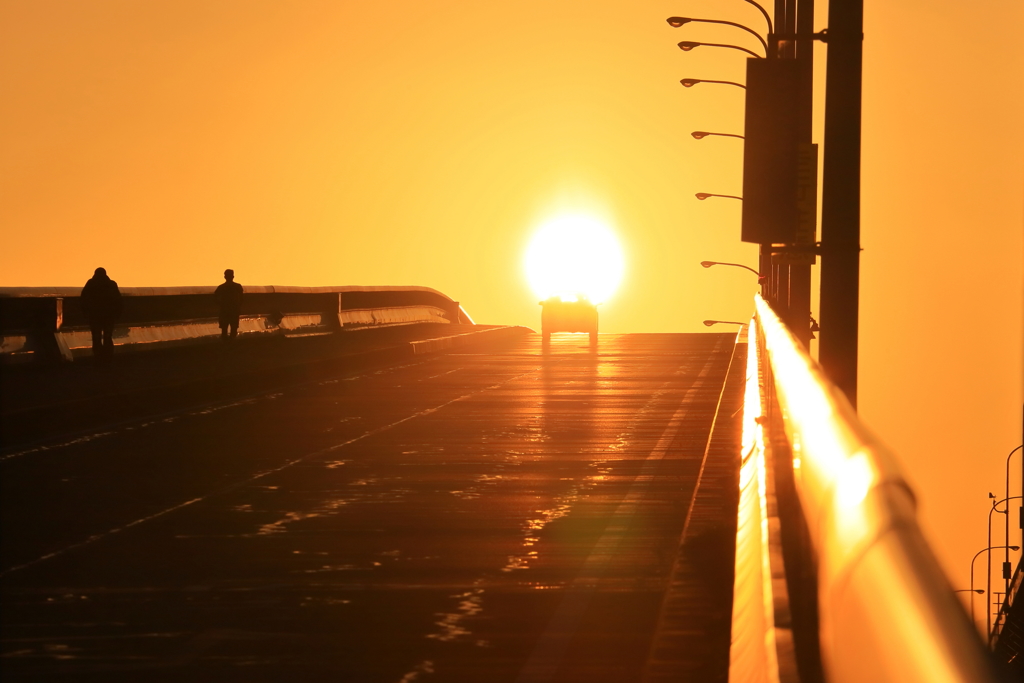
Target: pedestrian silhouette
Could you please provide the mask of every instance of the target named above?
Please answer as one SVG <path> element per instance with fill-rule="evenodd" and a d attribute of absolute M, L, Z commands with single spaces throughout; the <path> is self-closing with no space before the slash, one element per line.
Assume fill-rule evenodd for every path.
<path fill-rule="evenodd" d="M 243 287 L 234 281 L 234 272 L 231 268 L 224 271 L 225 282 L 217 287 L 214 293 L 219 309 L 219 323 L 222 334 L 221 339 L 228 339 L 230 330 L 230 339 L 237 337 L 243 292 Z"/>
<path fill-rule="evenodd" d="M 113 352 L 113 328 L 122 311 L 123 302 L 117 283 L 109 278 L 103 267 L 96 269 L 92 278 L 87 281 L 80 295 L 81 304 L 91 330 L 93 355 L 99 357 L 109 357 Z"/>

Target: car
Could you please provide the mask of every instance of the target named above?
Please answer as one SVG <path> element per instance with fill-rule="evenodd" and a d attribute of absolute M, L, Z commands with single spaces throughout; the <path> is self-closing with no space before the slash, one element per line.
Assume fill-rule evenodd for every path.
<path fill-rule="evenodd" d="M 576 301 L 565 301 L 556 295 L 543 301 L 539 302 L 542 307 L 542 336 L 545 343 L 549 342 L 551 334 L 557 332 L 582 332 L 589 333 L 591 344 L 597 343 L 598 321 L 597 305 L 591 302 L 586 297 L 580 296 Z"/>

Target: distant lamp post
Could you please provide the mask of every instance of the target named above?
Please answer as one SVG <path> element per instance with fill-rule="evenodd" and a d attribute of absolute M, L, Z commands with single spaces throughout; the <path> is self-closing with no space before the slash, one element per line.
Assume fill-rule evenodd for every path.
<path fill-rule="evenodd" d="M 990 546 L 979 551 L 972 559 L 970 573 L 970 590 L 972 591 L 971 602 L 971 616 L 972 624 L 976 625 L 973 593 L 975 592 L 974 583 L 974 565 L 977 558 L 983 553 L 990 552 L 994 549 L 1008 548 L 1015 551 L 1020 547 L 1016 546 L 998 545 L 994 546 Z M 988 610 L 989 614 L 992 610 Z"/>
<path fill-rule="evenodd" d="M 986 592 L 982 589 L 957 589 L 952 592 L 956 593 L 965 592 L 969 592 L 979 594 L 983 594 Z"/>
<path fill-rule="evenodd" d="M 695 131 L 690 134 L 694 139 L 699 140 L 709 136 L 732 137 L 732 138 L 745 139 L 744 135 L 735 134 L 704 131 Z"/>
<path fill-rule="evenodd" d="M 746 48 L 737 45 L 713 43 L 694 41 L 682 41 L 677 44 L 680 49 L 687 52 L 701 46 L 725 48 L 738 50 L 746 53 L 756 58 L 762 58 L 762 56 Z"/>
<path fill-rule="evenodd" d="M 991 546 L 992 540 L 992 512 L 1006 515 L 1006 535 L 1003 540 L 1009 543 L 1009 501 L 1023 498 L 1020 496 L 1013 496 L 1005 498 L 1001 500 L 997 500 L 995 495 L 990 492 L 988 494 L 989 499 L 993 501 L 988 516 L 988 545 Z M 991 553 L 987 557 L 987 569 L 986 588 L 991 594 L 991 578 L 992 570 Z M 1005 545 L 996 547 L 1006 548 L 1006 557 L 1007 561 L 1004 565 L 1003 573 L 1005 578 L 1009 573 L 1007 570 L 1009 553 L 1011 549 L 1016 550 L 1016 547 Z M 989 610 L 987 616 L 988 631 L 991 632 L 991 610 Z M 1000 510 L 998 506 L 1005 503 L 1005 510 Z"/>
<path fill-rule="evenodd" d="M 706 23 L 726 25 L 738 28 L 752 35 L 758 39 L 764 48 L 767 55 L 769 49 L 767 41 L 757 32 L 744 25 L 734 22 L 723 20 L 674 16 L 667 19 L 667 23 L 674 28 L 678 28 L 683 26 L 688 23 Z"/>
<path fill-rule="evenodd" d="M 758 282 L 764 281 L 764 275 L 748 265 L 744 265 L 741 263 L 727 263 L 724 261 L 700 261 L 700 266 L 704 268 L 709 268 L 714 265 L 730 265 L 735 268 L 743 268 L 752 272 L 758 276 Z"/>
<path fill-rule="evenodd" d="M 746 86 L 743 84 L 737 82 L 724 80 L 700 79 L 692 78 L 684 78 L 679 81 L 684 87 L 689 88 L 699 83 L 727 84 L 741 88 L 745 90 Z"/>
<path fill-rule="evenodd" d="M 1009 543 L 1009 509 L 1009 500 L 1014 499 L 1010 497 L 1010 466 L 1011 460 L 1014 454 L 1024 449 L 1024 444 L 1013 449 L 1007 456 L 1005 468 L 1006 472 L 1005 483 L 1005 498 L 1007 505 L 1005 513 L 1005 533 L 1004 538 L 1005 542 Z M 1012 577 L 1012 572 L 1009 560 L 1009 550 L 1007 549 L 1004 556 L 1003 571 L 1003 575 L 1006 591 L 1010 591 L 1010 581 Z M 1024 468 L 1024 462 L 1022 462 L 1022 468 Z M 1024 452 L 1021 457 L 1024 458 Z"/>
<path fill-rule="evenodd" d="M 712 193 L 699 192 L 695 193 L 695 197 L 699 200 L 703 201 L 710 197 L 714 197 L 727 198 L 734 199 L 742 201 L 742 197 L 731 195 Z"/>
<path fill-rule="evenodd" d="M 743 326 L 747 325 L 749 323 L 735 321 L 713 320 L 704 320 L 703 323 L 706 326 L 710 327 L 716 324 L 731 324 Z"/>

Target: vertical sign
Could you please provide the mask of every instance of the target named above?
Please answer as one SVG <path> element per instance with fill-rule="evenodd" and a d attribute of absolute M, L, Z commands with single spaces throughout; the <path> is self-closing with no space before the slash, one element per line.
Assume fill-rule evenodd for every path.
<path fill-rule="evenodd" d="M 798 117 L 798 78 L 797 61 L 793 59 L 747 59 L 747 70 L 743 183 L 742 241 L 763 244 L 793 244 L 798 219 L 797 215 Z"/>
<path fill-rule="evenodd" d="M 797 218 L 793 244 L 810 246 L 816 243 L 818 155 L 817 145 L 803 143 L 798 146 L 797 169 L 797 194 L 796 198 Z M 775 255 L 777 262 L 793 265 L 815 265 L 817 256 L 811 251 L 807 252 L 786 252 Z"/>

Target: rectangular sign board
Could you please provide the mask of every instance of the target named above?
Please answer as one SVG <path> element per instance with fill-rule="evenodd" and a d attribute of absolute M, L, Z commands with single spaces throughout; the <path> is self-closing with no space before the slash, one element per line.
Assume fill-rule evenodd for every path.
<path fill-rule="evenodd" d="M 817 189 L 818 167 L 818 148 L 816 144 L 801 143 L 798 148 L 797 185 L 797 221 L 793 244 L 809 246 L 815 244 L 817 232 Z M 815 253 L 809 252 L 787 252 L 776 254 L 777 262 L 793 265 L 813 265 L 817 262 Z"/>
<path fill-rule="evenodd" d="M 796 59 L 747 59 L 747 68 L 742 223 L 741 241 L 762 244 L 793 244 L 797 230 L 798 216 L 798 73 Z"/>

